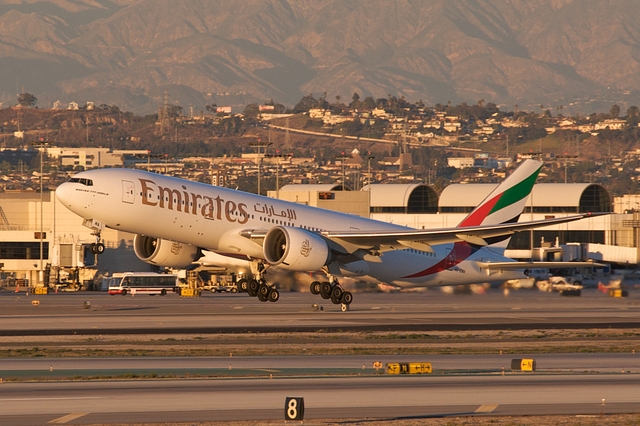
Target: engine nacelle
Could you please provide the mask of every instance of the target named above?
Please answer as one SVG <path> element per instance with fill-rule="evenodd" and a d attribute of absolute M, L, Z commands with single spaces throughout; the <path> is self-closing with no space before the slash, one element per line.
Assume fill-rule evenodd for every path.
<path fill-rule="evenodd" d="M 329 247 L 324 239 L 316 234 L 300 229 L 277 226 L 270 229 L 265 237 L 263 245 L 264 257 L 270 264 L 279 266 L 284 269 L 295 271 L 316 271 L 329 263 L 330 255 Z"/>
<path fill-rule="evenodd" d="M 201 256 L 200 250 L 195 246 L 157 238 L 136 234 L 134 237 L 134 251 L 137 257 L 145 262 L 155 265 L 180 269 L 184 269 Z"/>

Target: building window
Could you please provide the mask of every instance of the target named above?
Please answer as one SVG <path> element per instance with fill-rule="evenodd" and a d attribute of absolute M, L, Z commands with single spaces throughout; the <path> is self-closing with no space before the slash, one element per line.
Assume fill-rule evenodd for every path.
<path fill-rule="evenodd" d="M 612 212 L 612 205 L 609 194 L 607 192 L 604 188 L 598 185 L 591 185 L 585 189 L 582 194 L 579 201 L 581 213 L 596 212 Z"/>
<path fill-rule="evenodd" d="M 0 242 L 0 259 L 34 260 L 40 260 L 40 242 Z M 49 242 L 43 242 L 43 259 L 48 259 L 49 255 Z"/>
<path fill-rule="evenodd" d="M 422 185 L 415 188 L 411 193 L 408 200 L 407 213 L 411 214 L 430 213 L 436 213 L 438 210 L 438 197 L 435 191 L 430 187 Z"/>

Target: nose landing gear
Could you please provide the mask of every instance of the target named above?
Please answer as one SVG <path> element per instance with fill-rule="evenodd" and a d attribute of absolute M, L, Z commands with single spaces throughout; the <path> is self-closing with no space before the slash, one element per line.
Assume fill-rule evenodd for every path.
<path fill-rule="evenodd" d="M 104 253 L 105 249 L 105 245 L 102 241 L 101 232 L 104 228 L 103 224 L 92 219 L 85 219 L 82 225 L 90 229 L 91 229 L 91 233 L 95 238 L 95 243 L 90 243 L 90 250 L 92 254 L 98 255 Z"/>
<path fill-rule="evenodd" d="M 101 242 L 98 242 L 90 244 L 90 249 L 91 253 L 96 254 L 103 254 L 105 250 L 105 247 L 103 243 Z"/>

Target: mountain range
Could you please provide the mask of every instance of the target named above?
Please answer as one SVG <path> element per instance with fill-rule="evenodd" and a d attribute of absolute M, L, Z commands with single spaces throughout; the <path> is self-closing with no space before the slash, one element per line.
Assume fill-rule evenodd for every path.
<path fill-rule="evenodd" d="M 36 95 L 39 107 L 51 107 L 54 101 L 115 105 L 136 113 L 152 113 L 164 102 L 165 92 L 170 103 L 200 111 L 208 104 L 231 105 L 237 111 L 252 102 L 262 103 L 271 100 L 292 106 L 307 94 L 348 103 L 354 93 L 375 98 L 394 96 L 428 104 L 493 102 L 507 109 L 548 109 L 569 114 L 608 111 L 615 102 L 625 114 L 627 106 L 640 104 L 640 3 L 634 0 L 176 0 L 3 0 L 0 6 L 0 102 L 6 107 L 15 104 L 18 92 Z"/>

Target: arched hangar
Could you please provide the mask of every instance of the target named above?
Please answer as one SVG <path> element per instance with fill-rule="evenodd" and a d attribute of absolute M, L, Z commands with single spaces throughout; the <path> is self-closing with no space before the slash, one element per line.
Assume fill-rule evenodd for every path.
<path fill-rule="evenodd" d="M 370 191 L 370 213 L 390 213 L 411 214 L 438 213 L 438 194 L 433 188 L 425 184 L 374 184 L 369 186 L 365 186 L 361 191 Z"/>
<path fill-rule="evenodd" d="M 612 198 L 606 189 L 601 184 L 585 183 L 541 183 L 534 186 L 525 208 L 525 213 L 589 213 L 612 212 Z M 440 196 L 439 213 L 469 213 L 488 196 L 497 185 L 493 184 L 453 184 L 446 187 Z"/>

